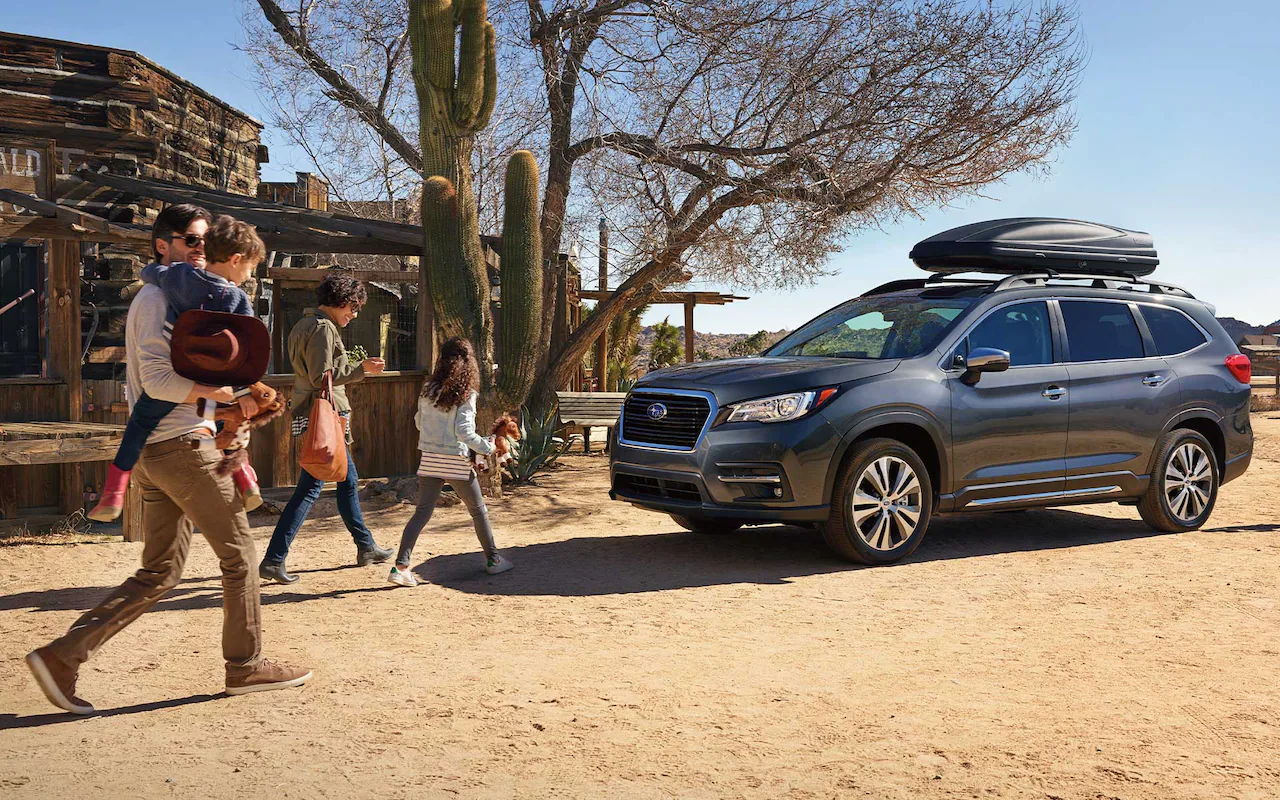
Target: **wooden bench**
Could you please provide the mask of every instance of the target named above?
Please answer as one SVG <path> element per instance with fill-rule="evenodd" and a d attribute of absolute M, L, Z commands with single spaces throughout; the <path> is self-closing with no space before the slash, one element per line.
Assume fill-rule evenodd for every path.
<path fill-rule="evenodd" d="M 595 427 L 604 427 L 612 430 L 616 425 L 627 393 L 615 392 L 557 392 L 558 404 L 558 414 L 561 425 L 571 428 L 581 428 L 584 442 L 584 452 L 590 453 L 590 428 Z M 608 450 L 608 441 L 606 437 L 606 453 Z"/>

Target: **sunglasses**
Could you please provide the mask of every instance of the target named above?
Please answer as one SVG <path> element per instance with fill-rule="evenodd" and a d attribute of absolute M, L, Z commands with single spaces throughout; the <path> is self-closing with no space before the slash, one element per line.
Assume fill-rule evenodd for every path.
<path fill-rule="evenodd" d="M 181 240 L 189 248 L 193 248 L 203 243 L 204 239 L 203 235 L 189 234 L 185 234 L 183 235 L 176 235 L 169 237 L 172 240 Z"/>

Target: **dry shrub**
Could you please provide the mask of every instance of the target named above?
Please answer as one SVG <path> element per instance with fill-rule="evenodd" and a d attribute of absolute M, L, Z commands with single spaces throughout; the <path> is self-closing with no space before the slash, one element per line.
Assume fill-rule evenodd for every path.
<path fill-rule="evenodd" d="M 1250 404 L 1250 410 L 1253 412 L 1269 412 L 1280 411 L 1280 395 L 1273 394 L 1267 395 L 1256 393 L 1251 395 Z"/>

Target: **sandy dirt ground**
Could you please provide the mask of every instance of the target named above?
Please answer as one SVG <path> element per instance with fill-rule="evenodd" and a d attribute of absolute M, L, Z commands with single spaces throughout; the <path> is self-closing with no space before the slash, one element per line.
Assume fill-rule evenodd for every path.
<path fill-rule="evenodd" d="M 1258 414 L 1256 459 L 1246 476 L 1224 488 L 1210 525 L 1190 535 L 1157 535 L 1118 505 L 940 519 L 907 563 L 874 569 L 852 567 L 828 555 L 814 531 L 771 526 L 713 538 L 679 531 L 667 518 L 607 501 L 605 458 L 574 456 L 540 483 L 492 505 L 498 536 L 516 570 L 487 577 L 463 507 L 442 508 L 419 546 L 417 571 L 431 583 L 412 590 L 387 586 L 384 567 L 354 568 L 354 550 L 337 517 L 314 519 L 300 533 L 290 562 L 303 581 L 263 590 L 267 654 L 314 667 L 315 680 L 303 689 L 233 698 L 221 695 L 219 570 L 207 546 L 196 543 L 184 582 L 152 611 L 109 643 L 81 672 L 80 693 L 103 711 L 83 720 L 52 712 L 20 661 L 25 652 L 58 634 L 135 568 L 141 545 L 85 541 L 0 547 L 0 797 L 467 797 L 1274 798 L 1280 795 L 1280 502 L 1280 414 Z M 394 545 L 410 507 L 388 506 L 368 512 L 380 542 Z M 260 549 L 273 522 L 256 519 Z"/>

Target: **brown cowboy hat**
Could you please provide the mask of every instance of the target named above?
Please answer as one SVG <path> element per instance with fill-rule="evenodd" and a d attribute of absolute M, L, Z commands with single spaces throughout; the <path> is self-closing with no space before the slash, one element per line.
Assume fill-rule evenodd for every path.
<path fill-rule="evenodd" d="M 232 313 L 190 309 L 179 316 L 174 326 L 171 343 L 171 358 L 175 373 L 201 384 L 243 386 L 259 381 L 266 372 L 270 355 L 270 337 L 266 326 L 255 317 Z"/>

